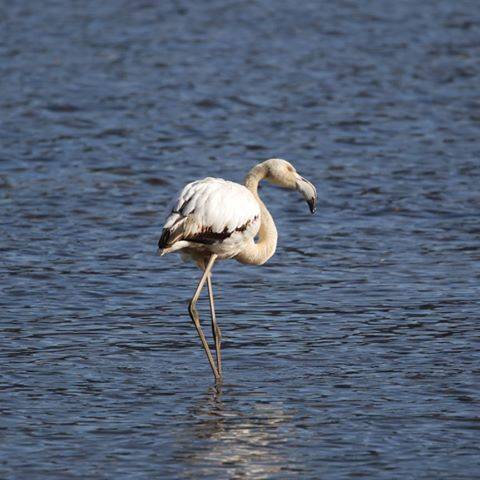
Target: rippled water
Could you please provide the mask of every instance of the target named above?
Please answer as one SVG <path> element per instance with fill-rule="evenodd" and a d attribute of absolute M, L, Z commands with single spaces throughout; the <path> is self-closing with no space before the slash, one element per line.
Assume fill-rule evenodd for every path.
<path fill-rule="evenodd" d="M 76 2 L 23 0 L 5 3 L 1 12 L 0 74 L 0 239 L 0 389 L 1 479 L 168 478 L 370 478 L 455 479 L 478 478 L 480 467 L 480 365 L 478 322 L 480 311 L 480 142 L 480 7 L 478 1 L 362 1 L 157 2 L 97 1 Z M 217 264 L 214 277 L 218 315 L 224 338 L 224 385 L 218 390 L 185 308 L 200 272 L 173 256 L 154 256 L 167 202 L 184 183 L 209 174 L 240 181 L 252 164 L 273 156 L 287 158 L 319 188 L 319 210 L 314 218 L 297 194 L 266 186 L 261 193 L 274 214 L 280 233 L 278 254 L 264 267 L 246 267 L 231 261 Z M 206 299 L 200 309 L 209 331 Z"/>

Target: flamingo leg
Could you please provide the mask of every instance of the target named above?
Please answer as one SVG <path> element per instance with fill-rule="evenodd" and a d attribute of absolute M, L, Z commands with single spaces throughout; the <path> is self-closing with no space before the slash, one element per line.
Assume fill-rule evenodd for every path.
<path fill-rule="evenodd" d="M 221 332 L 216 320 L 214 300 L 212 283 L 211 274 L 208 274 L 207 281 L 209 297 L 211 317 L 212 327 L 212 333 L 214 338 L 215 344 L 217 364 L 218 372 L 221 378 L 222 374 L 221 349 L 221 338 L 222 340 Z"/>
<path fill-rule="evenodd" d="M 202 276 L 195 292 L 189 304 L 189 314 L 196 328 L 198 334 L 200 338 L 216 380 L 220 380 L 220 375 L 214 361 L 213 357 L 200 324 L 200 320 L 196 306 L 199 297 L 205 283 L 209 275 L 217 256 L 216 254 L 212 254 L 209 260 Z"/>

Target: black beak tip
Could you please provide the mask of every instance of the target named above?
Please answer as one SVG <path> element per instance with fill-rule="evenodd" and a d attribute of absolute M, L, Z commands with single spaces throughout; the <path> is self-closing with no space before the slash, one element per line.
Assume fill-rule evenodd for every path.
<path fill-rule="evenodd" d="M 313 215 L 316 211 L 316 200 L 317 199 L 313 198 L 307 201 L 308 204 L 311 212 Z"/>

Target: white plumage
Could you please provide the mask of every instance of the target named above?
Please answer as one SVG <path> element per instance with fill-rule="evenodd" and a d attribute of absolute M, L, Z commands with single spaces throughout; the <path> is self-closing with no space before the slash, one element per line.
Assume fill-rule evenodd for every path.
<path fill-rule="evenodd" d="M 195 257 L 195 252 L 203 254 L 206 250 L 217 254 L 219 258 L 231 258 L 240 252 L 245 242 L 255 237 L 260 227 L 260 207 L 254 196 L 245 186 L 218 178 L 207 177 L 207 178 L 187 184 L 180 193 L 174 204 L 173 208 L 165 223 L 159 245 L 163 254 L 183 249 Z"/>

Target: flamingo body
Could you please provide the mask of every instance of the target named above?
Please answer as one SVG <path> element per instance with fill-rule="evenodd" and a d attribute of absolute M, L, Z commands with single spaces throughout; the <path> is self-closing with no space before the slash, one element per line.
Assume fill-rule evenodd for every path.
<path fill-rule="evenodd" d="M 231 258 L 239 253 L 247 241 L 255 237 L 260 227 L 260 210 L 259 205 L 253 194 L 244 186 L 237 183 L 218 178 L 207 177 L 207 178 L 187 184 L 178 195 L 170 214 L 167 218 L 158 245 L 161 251 L 161 255 L 179 250 L 185 255 L 195 258 L 199 256 L 203 257 L 215 253 L 221 259 Z"/>

